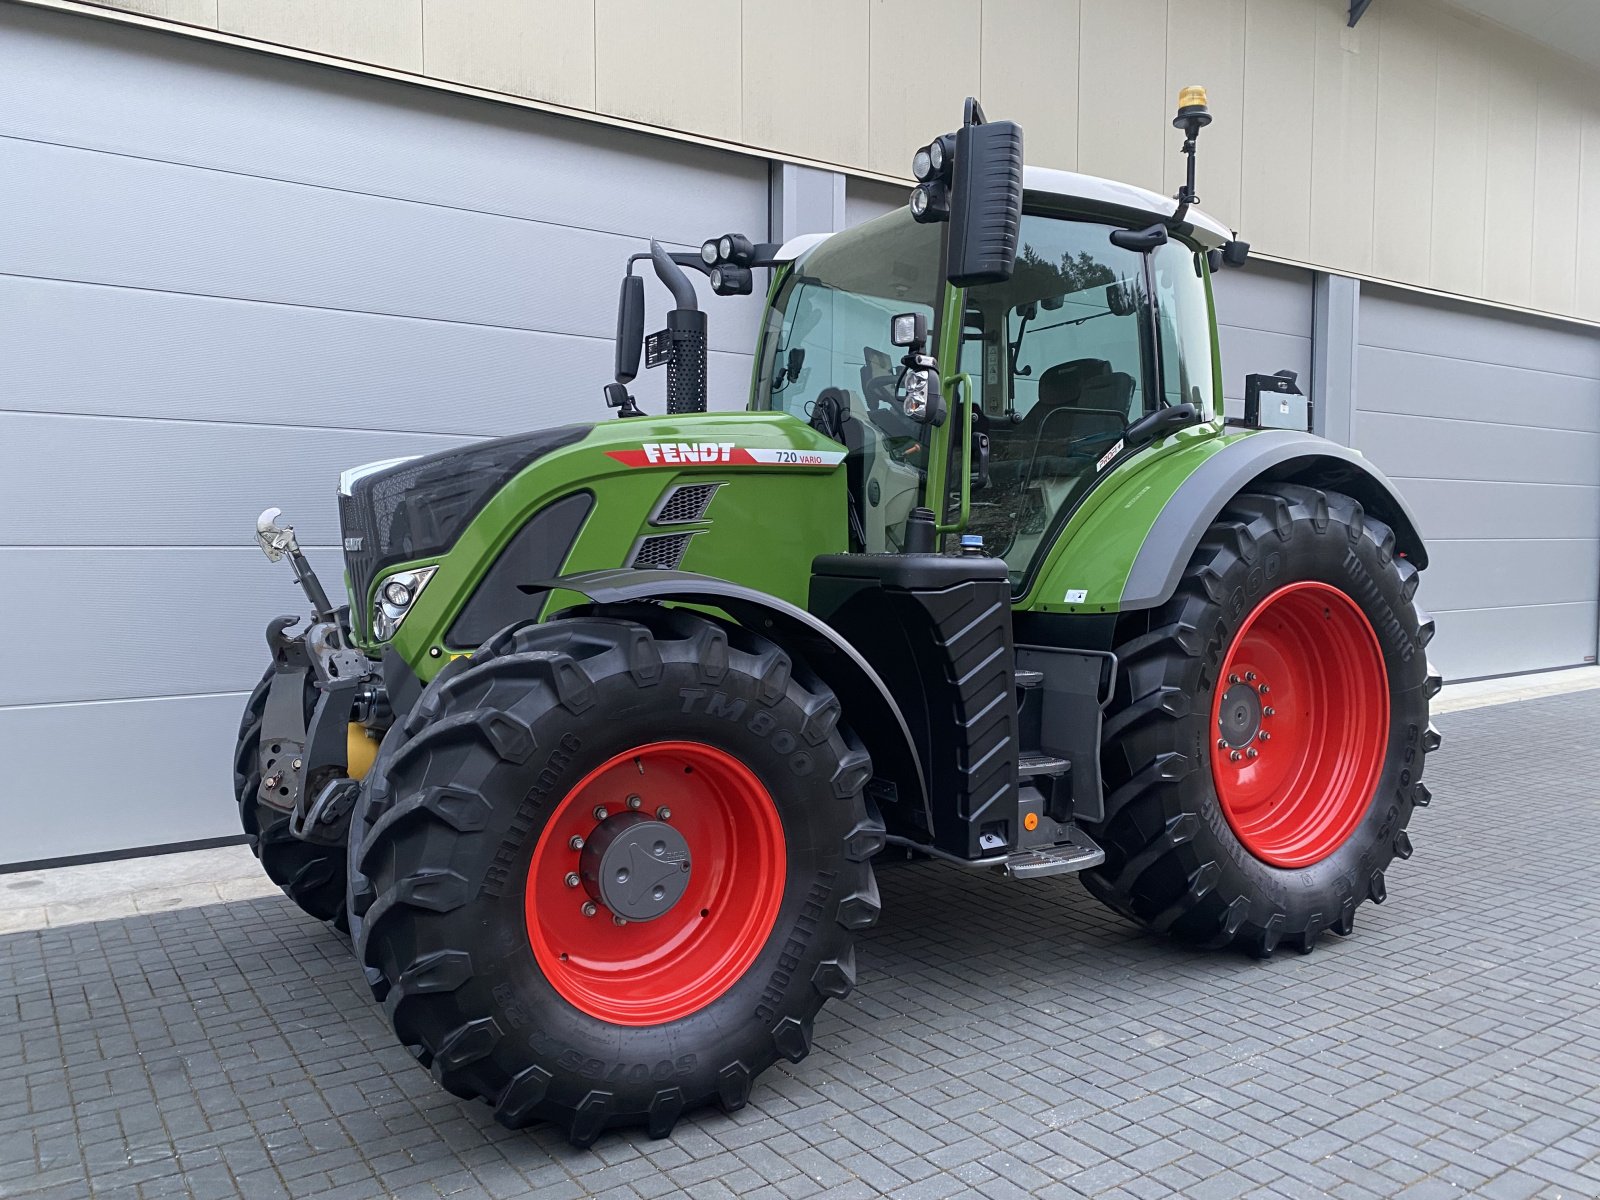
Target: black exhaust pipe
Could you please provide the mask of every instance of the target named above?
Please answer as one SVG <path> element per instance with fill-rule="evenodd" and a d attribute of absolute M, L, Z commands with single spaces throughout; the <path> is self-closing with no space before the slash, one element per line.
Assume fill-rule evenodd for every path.
<path fill-rule="evenodd" d="M 667 391 L 667 411 L 669 415 L 705 412 L 707 408 L 707 322 L 705 313 L 699 309 L 694 288 L 681 268 L 657 242 L 652 241 L 650 248 L 653 265 L 659 278 L 672 294 L 675 307 L 668 312 L 666 330 L 656 336 L 666 339 Z"/>

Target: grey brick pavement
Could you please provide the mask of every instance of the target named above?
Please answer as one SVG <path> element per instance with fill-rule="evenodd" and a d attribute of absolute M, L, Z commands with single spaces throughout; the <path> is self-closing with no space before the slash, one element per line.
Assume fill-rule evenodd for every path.
<path fill-rule="evenodd" d="M 1236 1197 L 1600 1197 L 1600 691 L 1444 716 L 1446 748 L 1429 767 L 1436 802 L 1412 823 L 1418 857 L 1391 872 L 1389 904 L 1360 910 L 1355 937 L 1267 963 L 1187 953 L 1141 935 L 1066 880 L 1016 884 L 927 864 L 884 869 L 885 919 L 863 945 L 858 991 L 823 1014 L 811 1058 L 765 1075 L 745 1111 L 688 1118 L 669 1141 L 607 1134 L 590 1153 L 571 1150 L 553 1131 L 505 1132 L 478 1106 L 449 1097 L 393 1044 L 340 940 L 275 898 L 0 936 L 0 1197 L 428 1197 L 644 1197 L 969 1196 Z"/>

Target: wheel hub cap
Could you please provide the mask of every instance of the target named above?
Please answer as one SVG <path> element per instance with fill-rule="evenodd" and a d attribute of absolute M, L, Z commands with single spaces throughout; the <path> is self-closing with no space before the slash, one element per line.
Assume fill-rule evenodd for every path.
<path fill-rule="evenodd" d="M 1252 744 L 1261 728 L 1262 706 L 1259 694 L 1255 687 L 1241 682 L 1229 686 L 1222 696 L 1218 717 L 1219 736 L 1233 749 L 1244 749 Z"/>
<path fill-rule="evenodd" d="M 585 842 L 579 874 L 590 896 L 616 915 L 631 921 L 648 921 L 666 914 L 683 896 L 690 882 L 691 862 L 688 843 L 681 833 L 670 825 L 632 811 L 607 818 Z"/>

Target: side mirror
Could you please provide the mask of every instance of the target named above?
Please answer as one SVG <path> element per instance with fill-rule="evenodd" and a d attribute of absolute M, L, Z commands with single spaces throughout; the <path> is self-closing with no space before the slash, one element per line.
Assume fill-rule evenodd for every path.
<path fill-rule="evenodd" d="M 615 354 L 615 380 L 624 386 L 635 379 L 638 373 L 643 339 L 645 308 L 644 282 L 642 277 L 629 274 L 623 278 L 619 300 Z"/>
<path fill-rule="evenodd" d="M 972 123 L 973 116 L 981 122 L 981 108 L 969 101 L 969 122 L 957 131 L 951 188 L 947 278 L 953 286 L 963 287 L 1006 282 L 1013 273 L 1020 228 L 1023 192 L 1023 141 L 1021 127 L 1008 121 Z"/>

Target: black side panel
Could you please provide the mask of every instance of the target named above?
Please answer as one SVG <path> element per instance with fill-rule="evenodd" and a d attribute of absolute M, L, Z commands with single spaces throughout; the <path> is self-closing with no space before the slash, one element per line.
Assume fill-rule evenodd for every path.
<path fill-rule="evenodd" d="M 531 517 L 504 548 L 456 618 L 444 640 L 451 649 L 473 649 L 510 624 L 536 615 L 542 606 L 542 595 L 530 595 L 525 586 L 558 575 L 593 505 L 593 494 L 581 491 L 550 503 Z"/>
<path fill-rule="evenodd" d="M 1024 701 L 1039 751 L 1047 755 L 1065 759 L 1073 765 L 1066 786 L 1069 790 L 1067 810 L 1048 814 L 1060 821 L 1078 820 L 1101 821 L 1105 817 L 1100 762 L 1102 711 L 1112 695 L 1117 659 L 1111 652 L 1070 650 L 1047 646 L 1017 645 L 1016 652 L 1018 669 L 1039 671 L 1044 678 L 1040 686 L 1029 690 Z"/>
<path fill-rule="evenodd" d="M 1018 727 L 1008 579 L 1001 560 L 944 558 L 937 556 L 820 556 L 813 564 L 810 609 L 838 631 L 871 663 L 901 706 L 927 780 L 933 845 L 965 859 L 991 855 L 1016 845 Z M 898 829 L 909 836 L 928 836 L 915 829 Z M 901 815 L 886 809 L 885 819 Z"/>

